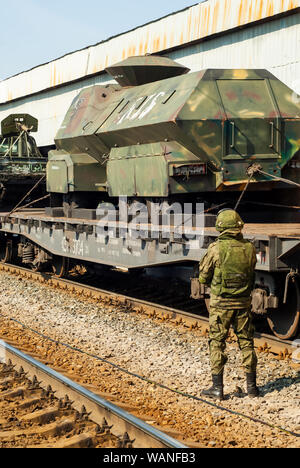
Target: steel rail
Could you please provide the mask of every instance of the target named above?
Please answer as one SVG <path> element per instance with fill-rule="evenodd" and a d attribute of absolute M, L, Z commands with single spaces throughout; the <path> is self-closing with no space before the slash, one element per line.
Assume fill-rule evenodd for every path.
<path fill-rule="evenodd" d="M 83 406 L 89 415 L 90 419 L 101 426 L 104 418 L 112 429 L 112 433 L 118 436 L 128 434 L 129 438 L 133 443 L 133 448 L 174 448 L 179 449 L 188 448 L 185 445 L 127 412 L 110 402 L 100 397 L 52 369 L 5 342 L 0 339 L 0 362 L 7 363 L 12 362 L 14 365 L 22 367 L 29 378 L 36 377 L 43 387 L 51 386 L 51 388 L 57 398 L 64 398 L 67 394 L 72 403 L 73 408 L 80 412 Z"/>
<path fill-rule="evenodd" d="M 163 320 L 168 320 L 176 324 L 181 324 L 192 329 L 203 330 L 204 334 L 208 333 L 209 327 L 209 319 L 205 317 L 182 310 L 173 308 L 160 304 L 149 302 L 142 299 L 135 298 L 118 293 L 102 289 L 67 279 L 56 277 L 48 273 L 36 272 L 26 268 L 6 263 L 0 263 L 0 270 L 16 274 L 20 274 L 25 276 L 29 279 L 37 280 L 50 286 L 59 287 L 64 290 L 81 293 L 87 297 L 97 300 L 113 300 L 118 304 L 123 304 L 140 313 L 144 313 L 150 316 L 159 317 Z M 269 334 L 255 332 L 254 339 L 255 347 L 262 351 L 269 351 L 281 356 L 284 358 L 290 356 L 293 351 L 292 343 Z"/>

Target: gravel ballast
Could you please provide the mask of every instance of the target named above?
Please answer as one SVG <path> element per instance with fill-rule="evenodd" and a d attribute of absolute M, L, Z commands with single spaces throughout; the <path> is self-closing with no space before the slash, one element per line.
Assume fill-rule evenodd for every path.
<path fill-rule="evenodd" d="M 13 332 L 32 335 L 29 331 L 12 322 L 8 323 L 7 318 L 18 320 L 27 326 L 58 341 L 63 342 L 105 359 L 133 373 L 169 387 L 173 390 L 200 397 L 201 390 L 211 385 L 208 346 L 208 339 L 196 331 L 191 331 L 183 327 L 161 322 L 124 309 L 95 303 L 35 282 L 18 278 L 7 273 L 0 272 L 0 325 L 1 331 L 11 327 Z M 208 447 L 300 447 L 300 438 L 288 434 L 276 428 L 259 423 L 192 399 L 129 375 L 103 362 L 59 346 L 56 356 L 53 344 L 36 336 L 36 344 L 39 340 L 48 357 L 55 358 L 57 364 L 66 366 L 83 377 L 83 382 L 99 386 L 102 390 L 118 396 L 121 401 L 139 407 L 142 414 L 147 416 L 149 423 L 157 422 L 185 434 L 188 439 Z M 228 343 L 227 350 L 229 359 L 225 370 L 225 393 L 227 398 L 220 406 L 285 429 L 300 434 L 300 372 L 287 361 L 279 361 L 274 356 L 258 353 L 258 383 L 262 396 L 258 399 L 252 399 L 245 395 L 245 378 L 237 345 Z"/>

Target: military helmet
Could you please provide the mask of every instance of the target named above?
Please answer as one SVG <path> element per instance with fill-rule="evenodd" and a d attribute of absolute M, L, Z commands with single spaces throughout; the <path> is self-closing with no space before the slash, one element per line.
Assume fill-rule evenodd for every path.
<path fill-rule="evenodd" d="M 224 209 L 219 212 L 217 217 L 216 224 L 216 230 L 220 232 L 224 231 L 228 229 L 238 229 L 242 230 L 244 223 L 241 218 L 240 216 L 235 210 L 231 209 Z"/>

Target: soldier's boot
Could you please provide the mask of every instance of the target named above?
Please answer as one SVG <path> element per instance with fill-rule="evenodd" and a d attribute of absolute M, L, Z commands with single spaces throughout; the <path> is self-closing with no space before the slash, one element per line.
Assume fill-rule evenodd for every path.
<path fill-rule="evenodd" d="M 258 397 L 259 395 L 259 390 L 256 384 L 256 372 L 251 372 L 253 373 L 246 373 L 247 385 L 247 392 L 250 397 Z"/>
<path fill-rule="evenodd" d="M 212 380 L 213 384 L 211 388 L 201 391 L 201 395 L 212 398 L 222 400 L 224 400 L 223 387 L 223 374 L 214 375 L 213 373 L 212 378 Z"/>

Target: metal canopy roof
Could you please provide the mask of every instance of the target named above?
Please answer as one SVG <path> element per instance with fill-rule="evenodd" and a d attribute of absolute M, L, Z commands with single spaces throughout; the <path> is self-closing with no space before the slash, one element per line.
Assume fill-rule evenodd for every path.
<path fill-rule="evenodd" d="M 71 53 L 45 64 L 41 65 L 0 82 L 0 105 L 18 99 L 102 73 L 108 67 L 131 56 L 159 53 L 182 47 L 192 42 L 204 40 L 212 36 L 224 33 L 229 30 L 244 27 L 260 21 L 266 21 L 280 15 L 299 12 L 300 0 L 208 0 L 185 9 L 94 45 Z"/>

